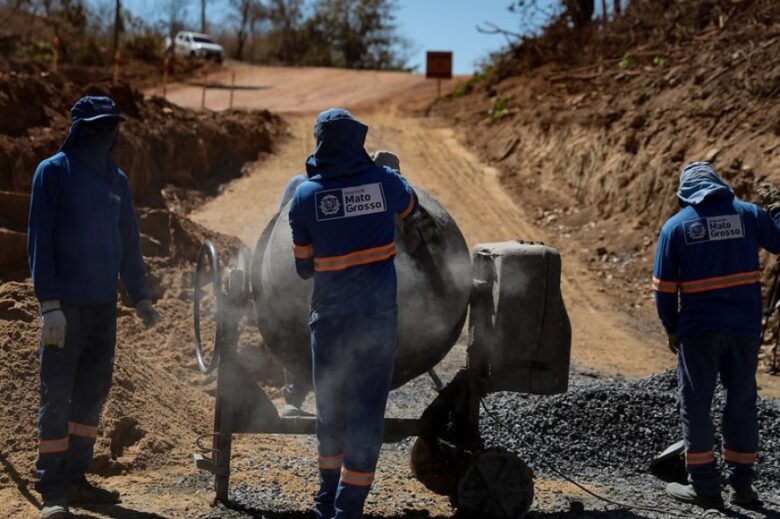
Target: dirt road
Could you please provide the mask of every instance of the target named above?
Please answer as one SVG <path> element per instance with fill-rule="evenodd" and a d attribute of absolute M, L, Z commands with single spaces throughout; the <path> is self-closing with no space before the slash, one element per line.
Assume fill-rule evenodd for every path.
<path fill-rule="evenodd" d="M 217 231 L 238 236 L 251 247 L 277 207 L 280 194 L 289 177 L 302 171 L 304 160 L 312 148 L 311 125 L 316 111 L 340 104 L 349 108 L 371 127 L 367 145 L 368 150 L 385 148 L 400 154 L 403 173 L 415 184 L 434 194 L 452 214 L 472 247 L 478 243 L 516 239 L 545 241 L 545 237 L 519 205 L 508 197 L 499 184 L 497 171 L 483 164 L 459 143 L 455 132 L 434 120 L 412 116 L 409 109 L 430 100 L 433 86 L 411 75 L 373 72 L 365 76 L 352 71 L 334 71 L 328 76 L 320 69 L 282 69 L 240 66 L 236 73 L 242 85 L 267 85 L 235 97 L 236 106 L 246 108 L 271 108 L 284 114 L 289 127 L 289 138 L 278 146 L 274 154 L 248 168 L 246 176 L 229 184 L 222 193 L 192 214 L 194 220 Z M 564 256 L 564 296 L 574 329 L 573 361 L 583 367 L 628 376 L 641 376 L 672 366 L 673 358 L 667 354 L 658 331 L 647 335 L 647 325 L 615 309 L 608 295 L 599 291 L 600 282 L 572 254 Z M 200 87 L 180 85 L 171 89 L 171 100 L 196 109 L 200 102 Z M 566 251 L 570 245 L 546 240 L 548 244 Z M 316 82 L 326 77 L 325 88 L 318 88 Z M 226 72 L 213 81 L 223 82 L 230 72 Z M 346 81 L 346 87 L 336 87 Z"/>

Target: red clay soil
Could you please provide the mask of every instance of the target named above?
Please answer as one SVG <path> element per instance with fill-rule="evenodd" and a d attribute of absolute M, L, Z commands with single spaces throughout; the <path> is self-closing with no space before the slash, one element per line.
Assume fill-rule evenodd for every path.
<path fill-rule="evenodd" d="M 159 97 L 145 100 L 141 94 L 125 83 L 114 86 L 109 83 L 82 83 L 71 81 L 66 74 L 47 74 L 12 71 L 0 73 L 0 174 L 0 279 L 20 279 L 25 275 L 26 263 L 18 245 L 23 243 L 29 192 L 33 173 L 38 161 L 57 152 L 67 133 L 70 123 L 69 108 L 82 94 L 107 95 L 116 100 L 119 110 L 125 117 L 115 155 L 118 163 L 129 176 L 137 206 L 166 207 L 166 194 L 171 205 L 177 205 L 181 190 L 195 189 L 202 198 L 222 183 L 239 175 L 244 163 L 255 160 L 259 153 L 271 151 L 272 139 L 282 131 L 283 123 L 267 111 L 231 111 L 227 112 L 189 111 L 168 103 Z M 82 80 L 90 79 L 86 73 Z"/>
<path fill-rule="evenodd" d="M 579 35 L 557 22 L 542 36 L 525 40 L 516 48 L 507 52 L 483 77 L 471 81 L 433 109 L 463 129 L 461 137 L 499 171 L 506 190 L 535 214 L 539 223 L 575 244 L 604 281 L 603 289 L 618 296 L 629 310 L 650 295 L 649 284 L 656 235 L 662 223 L 678 209 L 675 193 L 680 169 L 690 161 L 709 160 L 740 196 L 752 200 L 761 181 L 780 182 L 780 8 L 780 4 L 769 0 L 713 1 L 686 0 L 678 2 L 631 2 L 627 12 L 604 28 L 595 26 Z M 766 286 L 779 267 L 775 260 L 764 256 Z M 770 331 L 767 341 L 774 345 L 774 332 Z"/>

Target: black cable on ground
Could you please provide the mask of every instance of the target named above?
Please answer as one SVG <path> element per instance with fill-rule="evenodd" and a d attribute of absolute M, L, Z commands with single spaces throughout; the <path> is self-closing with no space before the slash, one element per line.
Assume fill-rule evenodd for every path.
<path fill-rule="evenodd" d="M 639 510 L 658 513 L 667 514 L 677 517 L 686 518 L 690 517 L 690 514 L 682 514 L 674 510 L 654 507 L 646 505 L 641 505 L 633 504 L 617 501 L 601 495 L 589 489 L 566 474 L 550 462 L 535 456 L 535 461 L 551 471 L 561 478 L 593 497 L 604 502 L 626 509 Z M 528 448 L 530 452 L 535 452 L 536 449 L 514 430 L 504 423 L 489 410 L 485 402 L 484 398 L 481 398 L 480 403 L 487 416 L 498 426 L 502 428 Z"/>

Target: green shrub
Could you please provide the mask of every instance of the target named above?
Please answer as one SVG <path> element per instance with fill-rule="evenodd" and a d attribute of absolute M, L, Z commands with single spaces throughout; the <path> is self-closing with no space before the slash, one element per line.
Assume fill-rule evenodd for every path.
<path fill-rule="evenodd" d="M 496 96 L 493 101 L 493 103 L 488 113 L 492 121 L 497 121 L 509 115 L 510 112 L 507 99 L 501 96 Z"/>

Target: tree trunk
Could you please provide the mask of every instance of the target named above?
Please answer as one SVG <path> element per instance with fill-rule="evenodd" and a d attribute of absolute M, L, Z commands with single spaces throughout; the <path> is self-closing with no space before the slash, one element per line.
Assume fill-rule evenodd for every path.
<path fill-rule="evenodd" d="M 607 0 L 601 0 L 602 12 L 603 25 L 605 26 L 607 25 L 609 20 L 608 7 Z"/>
<path fill-rule="evenodd" d="M 201 0 L 201 33 L 207 33 L 206 12 L 206 0 Z"/>
<path fill-rule="evenodd" d="M 614 0 L 614 7 L 615 15 L 618 16 L 621 14 L 622 8 L 621 4 L 621 0 Z"/>
<path fill-rule="evenodd" d="M 235 57 L 239 61 L 243 60 L 244 49 L 247 38 L 247 28 L 249 20 L 251 0 L 242 0 L 241 9 L 241 19 L 240 26 L 237 37 L 237 45 Z"/>
<path fill-rule="evenodd" d="M 115 56 L 119 48 L 119 35 L 121 27 L 121 0 L 116 0 L 115 9 L 115 16 L 113 32 L 113 47 L 112 60 Z"/>

